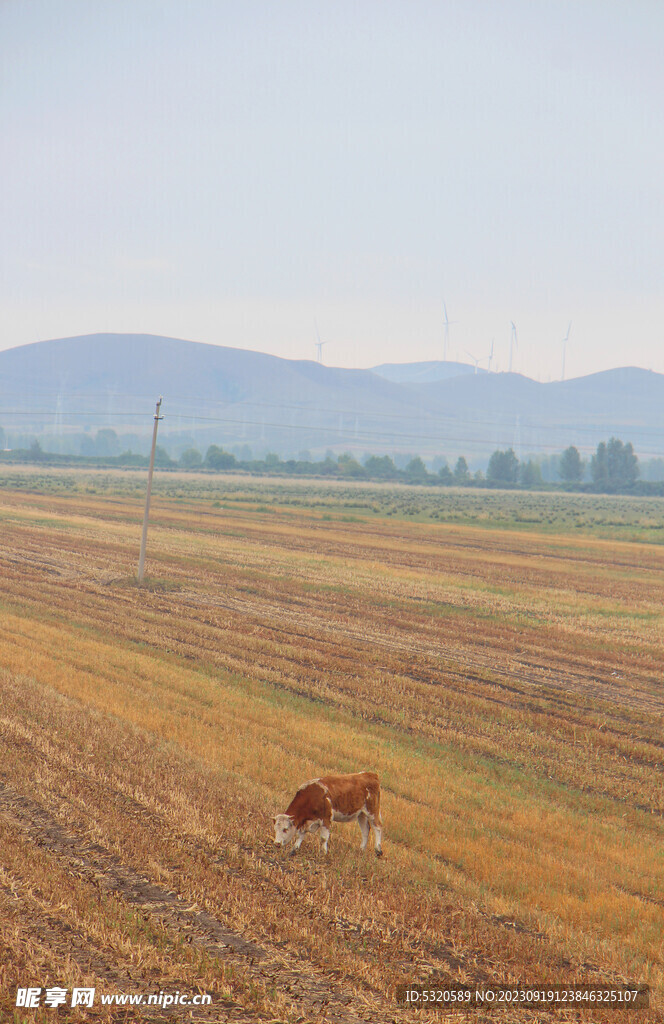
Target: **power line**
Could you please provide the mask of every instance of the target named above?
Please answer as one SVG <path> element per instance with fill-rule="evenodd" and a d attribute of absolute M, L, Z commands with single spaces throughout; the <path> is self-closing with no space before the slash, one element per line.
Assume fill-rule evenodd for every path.
<path fill-rule="evenodd" d="M 308 424 L 269 423 L 262 420 L 250 420 L 233 417 L 204 416 L 196 413 L 184 412 L 176 410 L 167 417 L 172 422 L 176 420 L 190 420 L 196 423 L 234 424 L 238 426 L 269 426 L 274 428 L 335 431 L 341 433 L 355 433 L 354 428 L 338 428 Z M 391 421 L 426 421 L 432 429 L 439 423 L 444 430 L 447 426 L 459 426 L 459 417 L 438 415 L 434 413 L 409 414 L 318 408 L 314 411 L 332 416 L 361 417 L 365 420 L 375 418 Z M 560 431 L 570 429 L 575 435 L 615 429 L 607 424 L 578 424 L 571 428 L 534 422 L 521 419 L 521 429 L 528 431 Z M 144 412 L 124 412 L 113 410 L 105 411 L 97 410 L 71 410 L 61 414 L 69 418 L 110 419 L 132 418 L 142 420 L 148 418 Z M 512 417 L 503 416 L 496 420 L 472 418 L 473 424 L 485 428 L 499 430 L 513 429 Z M 56 415 L 57 409 L 26 410 L 22 409 L 4 409 L 3 416 L 41 417 L 50 418 Z M 303 411 L 301 406 L 275 403 L 248 402 L 244 403 L 229 403 L 233 409 L 243 405 L 275 410 Z M 641 436 L 664 437 L 664 430 L 633 426 L 633 431 Z M 427 434 L 405 435 L 432 439 Z M 481 438 L 491 443 L 494 438 Z M 365 427 L 361 432 L 370 433 Z"/>
<path fill-rule="evenodd" d="M 426 408 L 411 413 L 374 411 L 363 408 L 331 408 L 313 403 L 268 402 L 255 399 L 229 400 L 200 399 L 196 396 L 169 395 L 169 402 L 195 403 L 197 407 L 220 407 L 242 409 L 248 408 L 299 411 L 307 410 L 332 415 L 377 417 L 394 420 L 418 420 L 427 419 L 436 422 L 458 422 L 458 416 L 446 416 Z M 148 396 L 115 391 L 91 392 L 68 392 L 54 389 L 50 392 L 63 400 L 90 398 L 123 403 L 131 399 L 142 404 Z M 112 410 L 102 412 L 98 410 L 72 410 L 67 412 L 67 416 L 134 416 L 145 419 L 145 412 L 124 412 Z M 55 416 L 56 409 L 22 410 L 5 409 L 2 414 Z M 214 417 L 178 411 L 176 407 L 168 419 L 189 418 L 214 422 Z M 479 420 L 475 417 L 474 422 L 491 426 L 496 420 Z M 574 429 L 594 430 L 593 425 Z M 662 431 L 656 430 L 654 434 L 658 436 Z M 529 420 L 522 425 L 529 426 Z M 217 421 L 225 422 L 225 418 Z"/>
<path fill-rule="evenodd" d="M 342 436 L 355 441 L 381 440 L 385 443 L 393 444 L 399 441 L 410 441 L 417 442 L 428 441 L 470 446 L 485 445 L 512 446 L 513 439 L 506 435 L 502 438 L 497 432 L 492 437 L 482 436 L 465 437 L 458 434 L 442 434 L 408 433 L 385 430 L 371 430 L 351 427 L 302 424 L 292 424 L 259 420 L 240 420 L 232 418 L 219 418 L 192 416 L 183 416 L 179 418 L 190 419 L 196 423 L 209 423 L 226 425 L 241 429 L 248 426 L 252 427 L 304 432 L 309 435 L 322 433 L 337 437 Z M 531 440 L 523 442 L 522 446 L 531 450 L 558 451 L 565 442 L 547 443 Z M 602 430 L 601 426 L 575 429 L 565 428 L 549 428 L 548 433 L 554 430 L 568 430 L 568 437 L 575 436 L 583 432 L 598 432 Z M 102 414 L 101 418 L 105 421 L 111 418 L 133 414 Z M 594 442 L 578 442 L 581 447 L 589 450 L 594 446 Z M 101 414 L 83 413 L 79 415 L 90 418 Z M 502 424 L 501 429 L 511 431 L 511 425 Z M 663 432 L 656 432 L 654 437 L 664 437 Z M 546 428 L 534 428 L 541 431 Z"/>
<path fill-rule="evenodd" d="M 135 419 L 147 419 L 146 413 L 132 412 L 122 412 L 110 411 L 108 412 L 97 409 L 89 411 L 66 411 L 66 417 L 86 417 L 90 418 L 99 417 L 107 418 L 132 417 Z M 43 410 L 17 410 L 5 409 L 2 416 L 7 415 L 34 417 L 41 416 L 49 418 L 55 416 L 58 411 L 57 409 Z"/>

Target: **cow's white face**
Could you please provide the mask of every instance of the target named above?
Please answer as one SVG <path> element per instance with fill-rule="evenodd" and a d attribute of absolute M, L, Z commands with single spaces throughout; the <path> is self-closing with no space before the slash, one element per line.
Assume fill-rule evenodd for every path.
<path fill-rule="evenodd" d="M 275 836 L 274 843 L 279 846 L 283 846 L 288 844 L 295 839 L 297 832 L 293 821 L 288 814 L 280 814 L 275 816 L 274 821 Z"/>

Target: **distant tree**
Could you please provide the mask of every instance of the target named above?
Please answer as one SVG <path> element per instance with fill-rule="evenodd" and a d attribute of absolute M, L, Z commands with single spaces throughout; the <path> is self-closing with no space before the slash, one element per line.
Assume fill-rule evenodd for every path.
<path fill-rule="evenodd" d="M 602 489 L 607 488 L 609 483 L 608 462 L 607 447 L 606 442 L 600 442 L 597 447 L 596 452 L 591 459 L 590 470 L 593 483 L 597 488 Z"/>
<path fill-rule="evenodd" d="M 121 447 L 116 431 L 110 428 L 102 428 L 97 431 L 95 441 L 95 449 L 94 454 L 101 456 L 113 456 L 119 454 Z"/>
<path fill-rule="evenodd" d="M 195 448 L 191 447 L 183 451 L 179 459 L 179 464 L 182 468 L 189 469 L 200 467 L 203 461 L 201 453 Z"/>
<path fill-rule="evenodd" d="M 206 453 L 205 460 L 205 466 L 216 470 L 232 468 L 236 463 L 235 456 L 216 445 L 210 445 Z"/>
<path fill-rule="evenodd" d="M 155 450 L 155 465 L 164 468 L 171 467 L 176 464 L 167 451 L 163 446 L 156 445 Z"/>
<path fill-rule="evenodd" d="M 600 490 L 621 490 L 631 487 L 637 480 L 639 473 L 638 458 L 634 452 L 631 442 L 627 444 L 616 438 L 612 437 L 608 443 L 600 442 L 591 460 L 591 477 L 596 488 Z"/>
<path fill-rule="evenodd" d="M 410 460 L 405 469 L 406 476 L 409 482 L 422 482 L 427 480 L 429 475 L 426 467 L 421 457 L 417 456 Z"/>
<path fill-rule="evenodd" d="M 564 451 L 560 457 L 558 467 L 558 474 L 563 481 L 570 483 L 580 482 L 584 474 L 584 467 L 578 449 L 574 446 L 570 446 Z"/>
<path fill-rule="evenodd" d="M 454 481 L 454 476 L 446 462 L 440 468 L 438 474 L 441 481 L 445 485 L 451 485 Z"/>
<path fill-rule="evenodd" d="M 517 482 L 519 466 L 519 462 L 512 448 L 503 451 L 497 450 L 492 453 L 487 470 L 487 481 L 499 484 L 513 484 Z"/>
<path fill-rule="evenodd" d="M 607 455 L 609 479 L 611 483 L 615 482 L 616 486 L 620 488 L 633 486 L 639 475 L 638 458 L 635 453 L 631 442 L 624 444 L 621 440 L 612 437 L 608 443 L 607 450 Z"/>
<path fill-rule="evenodd" d="M 522 463 L 519 470 L 519 478 L 522 485 L 529 488 L 537 487 L 543 485 L 543 479 L 539 464 L 531 459 L 526 463 Z"/>
<path fill-rule="evenodd" d="M 560 457 L 559 453 L 554 455 L 543 455 L 539 456 L 538 461 L 542 475 L 544 481 L 548 483 L 556 483 L 560 478 L 559 471 Z M 585 470 L 585 464 L 582 464 L 584 472 Z"/>
<path fill-rule="evenodd" d="M 278 465 L 280 461 L 280 458 L 278 454 L 272 452 L 268 452 L 265 456 L 265 460 L 266 465 L 270 467 L 274 467 Z"/>
<path fill-rule="evenodd" d="M 454 471 L 454 483 L 462 485 L 468 483 L 471 479 L 466 459 L 461 455 L 457 460 Z"/>
<path fill-rule="evenodd" d="M 365 459 L 364 466 L 369 476 L 384 479 L 390 479 L 395 477 L 397 473 L 397 469 L 392 459 L 388 456 L 379 456 L 371 455 Z"/>
<path fill-rule="evenodd" d="M 31 443 L 29 448 L 30 456 L 33 460 L 39 461 L 43 459 L 44 453 L 41 445 L 38 439 L 34 438 Z"/>
<path fill-rule="evenodd" d="M 351 453 L 346 452 L 338 457 L 338 465 L 340 473 L 345 476 L 350 476 L 355 478 L 360 477 L 366 477 L 367 473 L 366 469 L 353 457 Z"/>

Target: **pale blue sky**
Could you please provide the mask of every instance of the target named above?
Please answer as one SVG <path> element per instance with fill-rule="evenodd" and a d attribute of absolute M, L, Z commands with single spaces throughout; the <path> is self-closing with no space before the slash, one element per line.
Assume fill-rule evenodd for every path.
<path fill-rule="evenodd" d="M 573 320 L 567 356 L 567 376 L 630 363 L 664 372 L 663 44 L 664 4 L 651 0 L 447 0 L 334 0 L 6 0 L 0 5 L 1 277 L 3 316 L 0 348 L 58 336 L 107 331 L 145 332 L 254 349 L 294 358 L 313 358 L 316 320 L 329 364 L 353 366 L 441 357 L 443 299 L 452 320 L 450 357 L 485 359 L 495 338 L 494 368 L 507 369 L 511 319 L 520 333 L 514 368 L 544 380 L 561 376 L 561 338 Z"/>

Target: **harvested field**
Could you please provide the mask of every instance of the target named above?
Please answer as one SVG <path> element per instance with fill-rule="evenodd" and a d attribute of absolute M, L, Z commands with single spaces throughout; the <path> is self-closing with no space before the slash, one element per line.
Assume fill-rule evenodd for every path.
<path fill-rule="evenodd" d="M 68 1019 L 55 1009 L 15 1010 L 16 985 L 95 985 L 100 992 L 211 992 L 213 1005 L 184 1011 L 87 1009 L 77 1020 L 402 1021 L 414 1014 L 394 1001 L 395 986 L 405 980 L 457 983 L 649 983 L 654 1007 L 638 1018 L 655 1020 L 664 1005 L 664 808 L 663 731 L 664 549 L 659 543 L 664 503 L 650 502 L 622 512 L 614 499 L 592 499 L 593 522 L 569 529 L 583 496 L 554 496 L 516 514 L 508 495 L 497 529 L 480 506 L 439 519 L 429 491 L 401 489 L 402 510 L 378 488 L 311 486 L 261 481 L 162 476 L 156 486 L 148 545 L 148 587 L 133 584 L 143 502 L 136 474 L 22 473 L 4 479 L 0 492 L 0 695 L 0 1012 L 10 1021 Z M 386 857 L 381 862 L 360 851 L 357 827 L 334 825 L 327 860 L 309 838 L 294 859 L 272 851 L 270 822 L 303 780 L 329 771 L 378 770 L 383 784 Z M 606 1019 L 587 1009 L 557 1012 L 557 1019 Z M 536 1011 L 520 1010 L 518 1020 L 540 1020 Z M 611 1021 L 634 1019 L 632 1014 L 611 1010 Z"/>

